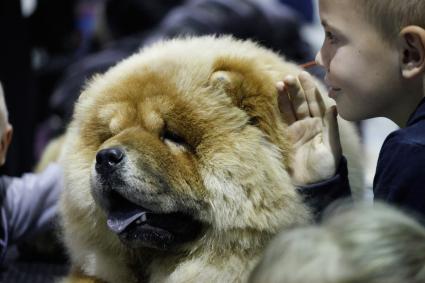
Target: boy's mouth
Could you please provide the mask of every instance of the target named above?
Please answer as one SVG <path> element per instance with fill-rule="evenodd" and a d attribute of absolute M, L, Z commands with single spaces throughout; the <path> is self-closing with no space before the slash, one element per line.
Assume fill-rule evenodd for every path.
<path fill-rule="evenodd" d="M 333 99 L 337 99 L 335 98 L 339 95 L 338 94 L 341 90 L 341 88 L 330 87 L 329 85 L 328 90 L 328 96 Z"/>

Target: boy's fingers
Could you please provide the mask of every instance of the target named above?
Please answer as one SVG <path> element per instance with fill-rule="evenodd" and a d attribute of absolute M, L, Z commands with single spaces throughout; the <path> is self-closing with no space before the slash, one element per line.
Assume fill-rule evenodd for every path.
<path fill-rule="evenodd" d="M 323 117 L 326 111 L 326 107 L 323 99 L 313 79 L 309 73 L 303 71 L 299 76 L 299 80 L 302 88 L 303 88 L 311 115 L 314 117 Z"/>
<path fill-rule="evenodd" d="M 293 110 L 291 102 L 288 96 L 288 94 L 285 90 L 285 86 L 283 82 L 279 82 L 275 85 L 278 91 L 278 104 L 280 112 L 285 122 L 287 122 L 289 125 L 295 122 L 296 120 L 295 114 Z"/>
<path fill-rule="evenodd" d="M 328 144 L 329 144 L 330 147 L 332 151 L 336 163 L 339 162 L 342 152 L 340 140 L 338 124 L 337 119 L 337 111 L 336 106 L 332 106 L 326 111 L 324 120 L 326 129 L 327 129 L 327 135 L 325 132 L 324 137 L 324 142 Z"/>
<path fill-rule="evenodd" d="M 291 76 L 287 76 L 284 80 L 285 85 L 286 89 L 289 94 L 295 114 L 297 120 L 300 120 L 310 116 L 309 108 L 307 102 L 304 92 L 302 88 L 295 77 Z"/>
<path fill-rule="evenodd" d="M 322 128 L 321 123 L 322 125 L 321 119 L 317 118 L 314 118 L 310 119 L 306 119 L 298 121 L 292 125 L 288 127 L 288 132 L 291 139 L 295 144 L 296 145 L 302 145 L 306 143 L 316 136 L 321 132 Z"/>

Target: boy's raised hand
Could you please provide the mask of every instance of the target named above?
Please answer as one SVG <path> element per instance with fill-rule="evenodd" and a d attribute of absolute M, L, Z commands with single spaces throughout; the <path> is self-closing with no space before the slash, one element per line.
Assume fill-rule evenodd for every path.
<path fill-rule="evenodd" d="M 279 94 L 279 107 L 284 119 L 288 124 L 288 131 L 294 145 L 294 152 L 290 165 L 290 173 L 294 184 L 301 186 L 314 183 L 325 180 L 335 175 L 342 153 L 338 129 L 336 107 L 333 106 L 327 109 L 320 93 L 311 76 L 306 72 L 302 72 L 297 78 L 290 76 L 286 77 L 282 82 L 277 82 L 277 87 Z"/>

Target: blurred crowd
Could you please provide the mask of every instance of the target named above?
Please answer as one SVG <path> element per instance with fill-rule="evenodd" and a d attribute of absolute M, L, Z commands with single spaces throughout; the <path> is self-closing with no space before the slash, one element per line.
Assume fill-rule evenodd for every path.
<path fill-rule="evenodd" d="M 304 62 L 313 58 L 312 52 L 308 42 L 302 37 L 302 28 L 313 20 L 313 3 L 309 0 L 300 1 L 292 0 L 109 0 L 29 0 L 15 1 L 7 0 L 0 3 L 0 33 L 2 40 L 0 47 L 0 80 L 3 84 L 10 113 L 10 121 L 15 126 L 14 141 L 11 146 L 7 162 L 1 172 L 10 175 L 19 175 L 32 169 L 42 150 L 51 138 L 62 133 L 72 114 L 73 104 L 86 80 L 96 73 L 101 72 L 145 45 L 160 39 L 183 35 L 224 34 L 231 34 L 238 38 L 255 40 L 297 62 Z"/>

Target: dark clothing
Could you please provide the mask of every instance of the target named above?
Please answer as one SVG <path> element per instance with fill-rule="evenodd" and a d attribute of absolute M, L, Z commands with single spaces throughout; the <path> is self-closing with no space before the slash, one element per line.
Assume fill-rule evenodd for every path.
<path fill-rule="evenodd" d="M 397 206 L 419 218 L 419 220 L 425 220 L 425 172 L 424 168 L 425 160 L 425 97 L 410 117 L 405 128 L 393 132 L 385 140 L 380 152 L 374 182 L 374 200 L 383 201 Z M 319 217 L 328 204 L 342 196 L 345 196 L 350 189 L 346 172 L 346 163 L 342 163 L 339 168 L 335 177 L 331 179 L 315 184 L 300 188 L 299 191 L 304 197 L 306 201 L 312 208 L 317 218 Z M 340 189 L 340 194 L 335 191 Z"/>
<path fill-rule="evenodd" d="M 424 169 L 425 159 L 425 99 L 423 99 L 415 111 L 410 117 L 405 128 L 397 130 L 389 135 L 384 142 L 380 152 L 374 182 L 374 199 L 388 202 L 396 205 L 425 219 L 425 173 Z"/>
<path fill-rule="evenodd" d="M 351 194 L 348 177 L 347 162 L 344 156 L 343 158 L 342 156 L 337 172 L 334 177 L 324 181 L 310 185 L 298 188 L 298 192 L 303 196 L 306 203 L 312 210 L 315 219 L 318 220 L 320 219 L 322 213 L 329 204 L 338 199 L 349 197 Z"/>
<path fill-rule="evenodd" d="M 313 22 L 314 18 L 314 6 L 313 1 L 309 1 L 303 0 L 304 1 L 296 0 L 280 0 L 280 2 L 284 4 L 289 6 L 298 12 L 302 16 L 305 21 L 309 22 Z"/>

